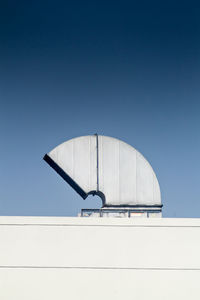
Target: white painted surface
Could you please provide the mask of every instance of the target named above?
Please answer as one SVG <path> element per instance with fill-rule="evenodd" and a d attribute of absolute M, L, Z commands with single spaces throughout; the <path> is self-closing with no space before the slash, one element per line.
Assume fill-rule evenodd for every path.
<path fill-rule="evenodd" d="M 160 190 L 157 178 L 152 168 L 145 158 L 135 149 L 126 143 L 114 138 L 103 136 L 98 136 L 98 154 L 97 151 L 97 138 L 95 135 L 91 135 L 72 139 L 60 145 L 47 154 L 63 171 L 71 177 L 86 194 L 92 191 L 101 191 L 105 196 L 105 205 L 111 206 L 122 205 L 120 206 L 133 205 L 160 205 L 161 201 Z"/>
<path fill-rule="evenodd" d="M 11 300 L 76 299 L 145 299 L 200 299 L 200 219 L 159 219 L 73 218 L 35 217 L 0 217 L 0 299 Z"/>
<path fill-rule="evenodd" d="M 66 142 L 61 144 L 50 152 L 48 154 L 55 163 L 68 175 L 87 193 L 96 189 L 97 180 L 96 175 L 96 140 L 94 136 L 85 136 L 83 137 L 75 138 Z"/>
<path fill-rule="evenodd" d="M 109 299 L 114 300 L 131 300 L 135 299 L 140 300 L 199 300 L 200 296 L 200 289 L 199 285 L 200 271 L 167 271 L 157 270 L 153 271 L 145 270 L 103 270 L 49 269 L 7 269 L 5 270 L 0 270 L 0 293 L 1 299 L 6 300 L 64 300 L 68 299 L 73 300 L 105 300 Z"/>

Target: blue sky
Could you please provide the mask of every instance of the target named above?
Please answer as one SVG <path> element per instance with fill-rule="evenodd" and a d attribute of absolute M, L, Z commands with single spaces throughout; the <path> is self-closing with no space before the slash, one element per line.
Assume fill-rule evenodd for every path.
<path fill-rule="evenodd" d="M 199 130 L 200 126 L 200 5 L 194 1 L 118 1 L 39 1 L 11 1 L 0 4 L 0 130 L 1 137 L 0 200 L 0 215 L 77 215 L 81 208 L 101 207 L 100 198 L 91 196 L 84 201 L 42 159 L 44 154 L 65 140 L 78 136 L 96 133 L 116 137 L 132 145 L 147 158 L 156 172 L 161 188 L 164 217 L 200 217 L 200 199 L 199 178 L 200 162 L 199 158 L 200 148 Z"/>

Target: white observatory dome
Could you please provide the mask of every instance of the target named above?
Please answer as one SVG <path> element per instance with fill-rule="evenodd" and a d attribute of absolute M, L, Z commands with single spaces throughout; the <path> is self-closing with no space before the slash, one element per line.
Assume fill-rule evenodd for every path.
<path fill-rule="evenodd" d="M 103 207 L 143 207 L 147 206 L 152 207 L 156 206 L 161 207 L 161 198 L 159 184 L 155 174 L 151 166 L 148 162 L 136 149 L 124 142 L 114 138 L 100 135 L 90 135 L 75 138 L 61 144 L 45 155 L 44 159 L 53 168 L 85 199 L 90 194 L 98 194 L 102 199 L 103 203 Z"/>

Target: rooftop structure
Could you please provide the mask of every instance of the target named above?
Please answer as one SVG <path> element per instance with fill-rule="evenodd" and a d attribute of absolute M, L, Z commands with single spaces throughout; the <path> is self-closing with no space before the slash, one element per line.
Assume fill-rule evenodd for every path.
<path fill-rule="evenodd" d="M 7 300 L 43 300 L 68 299 L 73 300 L 114 299 L 118 300 L 127 299 L 153 300 L 168 299 L 195 300 L 200 298 L 200 287 L 199 283 L 200 273 L 200 219 L 179 219 L 153 218 L 153 216 L 161 216 L 161 201 L 159 185 L 154 172 L 149 164 L 139 152 L 122 141 L 107 137 L 94 135 L 73 139 L 62 144 L 45 156 L 45 160 L 85 199 L 88 194 L 98 194 L 102 199 L 102 209 L 83 209 L 80 216 L 91 216 L 91 218 L 65 217 L 40 217 L 0 216 L 0 299 Z M 152 218 L 131 218 L 136 216 Z"/>
<path fill-rule="evenodd" d="M 93 135 L 78 137 L 65 142 L 61 144 L 44 156 L 45 161 L 84 199 L 90 194 L 100 196 L 102 200 L 102 209 L 98 211 L 93 209 L 83 210 L 81 216 L 111 216 L 132 217 L 137 216 L 150 217 L 161 216 L 161 208 L 162 208 L 159 184 L 155 174 L 151 166 L 145 158 L 136 149 L 124 142 L 115 138 L 95 134 Z"/>

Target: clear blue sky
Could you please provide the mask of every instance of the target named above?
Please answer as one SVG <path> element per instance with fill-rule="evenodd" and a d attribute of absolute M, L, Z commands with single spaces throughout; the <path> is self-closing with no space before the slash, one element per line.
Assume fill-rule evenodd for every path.
<path fill-rule="evenodd" d="M 157 175 L 160 185 L 164 207 L 163 212 L 165 217 L 200 217 L 200 133 L 200 6 L 197 1 L 36 1 L 2 1 L 0 5 L 0 130 L 1 142 L 0 155 L 1 159 L 0 174 L 0 215 L 75 215 L 83 208 L 100 207 L 100 198 L 91 196 L 84 201 L 42 160 L 44 154 L 65 140 L 78 136 L 96 133 L 112 136 L 123 140 L 135 147 L 149 160 Z"/>

